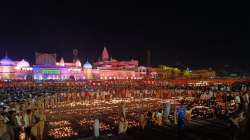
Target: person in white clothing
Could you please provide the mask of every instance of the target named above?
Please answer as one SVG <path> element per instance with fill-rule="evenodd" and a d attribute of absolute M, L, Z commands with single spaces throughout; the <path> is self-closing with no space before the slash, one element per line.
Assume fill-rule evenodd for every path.
<path fill-rule="evenodd" d="M 128 121 L 122 117 L 121 118 L 119 122 L 118 134 L 125 134 L 127 130 L 128 126 Z"/>
<path fill-rule="evenodd" d="M 124 118 L 125 120 L 126 118 L 126 113 L 127 109 L 125 103 L 123 103 L 122 106 L 122 114 Z"/>
<path fill-rule="evenodd" d="M 163 111 L 164 117 L 164 122 L 167 123 L 169 122 L 169 117 L 168 119 L 170 112 L 171 108 L 171 104 L 172 103 L 168 102 L 165 104 L 164 113 Z"/>
<path fill-rule="evenodd" d="M 235 95 L 235 100 L 237 104 L 240 104 L 241 102 L 240 97 L 238 92 L 236 96 Z"/>
<path fill-rule="evenodd" d="M 23 117 L 20 111 L 17 111 L 17 112 L 14 119 L 15 125 L 14 129 L 15 127 L 15 137 L 18 138 L 19 138 L 19 137 L 21 130 L 22 128 L 23 130 L 24 122 Z"/>
<path fill-rule="evenodd" d="M 157 124 L 158 126 L 162 126 L 162 110 L 159 110 L 156 114 Z"/>
<path fill-rule="evenodd" d="M 118 134 L 123 134 L 124 130 L 124 118 L 122 116 L 119 122 L 118 130 Z"/>
<path fill-rule="evenodd" d="M 95 119 L 94 124 L 94 135 L 95 137 L 99 137 L 100 136 L 99 132 L 100 124 L 99 119 Z"/>
<path fill-rule="evenodd" d="M 247 113 L 248 109 L 249 101 L 249 97 L 248 93 L 244 93 L 242 97 L 243 98 L 244 112 Z"/>

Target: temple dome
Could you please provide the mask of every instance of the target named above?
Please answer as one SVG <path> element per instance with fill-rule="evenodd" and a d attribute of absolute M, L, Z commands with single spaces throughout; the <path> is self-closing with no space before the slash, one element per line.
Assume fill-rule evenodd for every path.
<path fill-rule="evenodd" d="M 21 68 L 26 67 L 30 67 L 30 66 L 29 62 L 28 62 L 23 59 L 17 63 L 17 67 Z"/>
<path fill-rule="evenodd" d="M 92 69 L 92 65 L 87 61 L 83 66 L 84 69 Z"/>
<path fill-rule="evenodd" d="M 6 56 L 0 60 L 0 65 L 3 66 L 13 66 L 14 64 L 14 62 L 7 56 Z"/>

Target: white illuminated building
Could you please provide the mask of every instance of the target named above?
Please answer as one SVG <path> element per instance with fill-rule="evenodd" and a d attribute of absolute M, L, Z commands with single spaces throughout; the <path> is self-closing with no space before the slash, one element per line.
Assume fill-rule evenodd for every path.
<path fill-rule="evenodd" d="M 31 79 L 32 77 L 32 67 L 30 67 L 30 64 L 26 61 L 24 59 L 20 61 L 14 61 L 11 59 L 6 55 L 5 57 L 0 60 L 0 80 L 13 80 L 11 79 L 20 80 L 24 80 L 30 77 Z"/>

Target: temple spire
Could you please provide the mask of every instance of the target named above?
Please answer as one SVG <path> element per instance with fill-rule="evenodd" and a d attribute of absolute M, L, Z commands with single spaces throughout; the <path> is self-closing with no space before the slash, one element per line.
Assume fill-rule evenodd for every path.
<path fill-rule="evenodd" d="M 104 45 L 104 48 L 102 54 L 102 60 L 105 61 L 109 60 L 109 54 L 106 47 Z"/>
<path fill-rule="evenodd" d="M 59 64 L 61 66 L 65 66 L 63 57 L 61 57 Z"/>

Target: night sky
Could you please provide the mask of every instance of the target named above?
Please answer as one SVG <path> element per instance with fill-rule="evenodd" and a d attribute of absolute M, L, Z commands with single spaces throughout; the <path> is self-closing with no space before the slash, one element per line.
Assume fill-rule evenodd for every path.
<path fill-rule="evenodd" d="M 250 20 L 248 8 L 248 4 L 224 2 L 222 3 L 181 1 L 177 2 L 161 2 L 153 1 L 147 2 L 123 1 L 117 0 L 115 1 L 103 0 L 96 1 L 92 0 L 81 0 L 80 2 L 57 0 L 59 1 L 39 2 L 34 0 L 29 2 L 18 0 L 20 1 L 9 1 L 0 4 L 0 55 L 2 58 L 7 50 L 9 57 L 15 60 L 24 58 L 34 63 L 34 52 L 50 52 L 57 53 L 59 59 L 62 55 L 66 61 L 73 60 L 72 51 L 75 48 L 79 50 L 79 56 L 83 62 L 87 59 L 92 62 L 96 61 L 100 55 L 105 43 L 112 57 L 118 59 L 139 59 L 141 64 L 145 64 L 145 58 L 146 50 L 151 50 L 152 56 L 152 64 L 156 66 L 160 64 L 173 65 L 177 64 L 193 68 L 200 67 L 217 67 L 227 65 L 243 68 L 249 66 L 250 34 L 249 35 Z"/>

